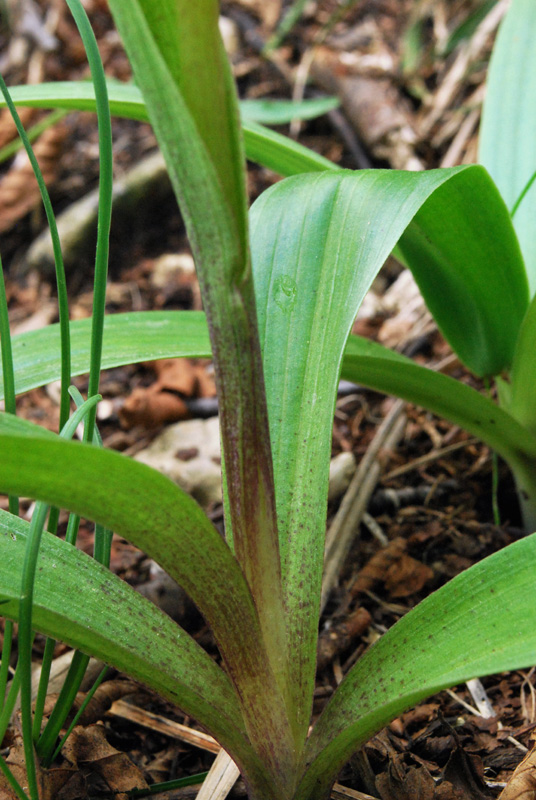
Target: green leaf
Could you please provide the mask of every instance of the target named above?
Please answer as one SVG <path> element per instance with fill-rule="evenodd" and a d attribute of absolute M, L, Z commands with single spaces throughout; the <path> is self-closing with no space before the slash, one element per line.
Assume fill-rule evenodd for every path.
<path fill-rule="evenodd" d="M 534 567 L 536 556 L 536 534 L 517 542 L 473 566 L 426 599 L 395 624 L 352 668 L 324 710 L 309 740 L 306 762 L 310 765 L 296 794 L 296 800 L 313 800 L 326 796 L 325 789 L 334 779 L 338 770 L 358 747 L 400 713 L 438 691 L 474 677 L 532 665 L 536 659 L 536 611 L 533 600 L 536 587 Z"/>
<path fill-rule="evenodd" d="M 211 351 L 205 315 L 201 312 L 189 311 L 149 311 L 105 315 L 102 367 L 106 369 L 127 364 L 172 357 L 211 357 Z M 58 379 L 60 375 L 60 331 L 58 324 L 14 336 L 12 340 L 17 395 Z M 91 324 L 91 318 L 71 321 L 72 375 L 80 375 L 89 372 Z M 4 396 L 0 384 L 0 399 Z"/>
<path fill-rule="evenodd" d="M 536 384 L 536 360 L 534 356 L 536 339 L 536 297 L 532 300 L 522 325 L 517 342 L 515 355 L 511 372 L 510 396 L 506 407 L 525 428 L 536 436 L 536 415 L 534 405 L 534 388 Z M 503 389 L 502 399 L 506 394 Z"/>
<path fill-rule="evenodd" d="M 417 232 L 429 223 L 426 205 L 441 211 L 440 251 L 435 254 L 435 290 L 447 308 L 471 285 L 457 248 L 458 225 L 476 214 L 495 230 L 510 222 L 505 211 L 502 220 L 494 203 L 487 205 L 487 195 L 476 199 L 473 185 L 483 192 L 492 184 L 482 168 L 473 166 L 417 173 L 376 170 L 355 172 L 343 171 L 290 178 L 273 186 L 256 201 L 250 213 L 253 263 L 269 412 L 284 586 L 290 620 L 289 639 L 303 644 L 290 652 L 291 671 L 295 678 L 295 703 L 303 726 L 308 722 L 315 674 L 318 609 L 322 568 L 331 431 L 337 385 L 345 343 L 359 307 L 376 273 L 414 218 Z M 490 252 L 486 236 L 479 237 L 482 253 L 474 246 L 470 252 L 480 259 L 474 269 L 494 286 L 494 270 L 502 274 L 504 247 Z M 489 313 L 490 293 L 485 290 L 473 301 L 495 342 L 510 331 L 513 321 L 497 319 L 495 304 L 492 318 Z M 511 290 L 498 280 L 505 297 Z M 490 259 L 485 272 L 482 264 L 484 256 Z M 462 273 L 454 280 L 457 268 Z"/>
<path fill-rule="evenodd" d="M 352 382 L 361 383 L 374 390 L 394 395 L 414 404 L 419 405 L 460 426 L 485 442 L 511 463 L 521 458 L 536 459 L 536 435 L 530 433 L 514 416 L 513 409 L 503 410 L 491 400 L 462 382 L 419 365 L 398 353 L 391 351 L 379 344 L 353 335 L 348 338 L 342 368 L 342 377 Z"/>
<path fill-rule="evenodd" d="M 292 767 L 294 744 L 287 705 L 288 672 L 273 479 L 267 413 L 248 242 L 244 158 L 234 83 L 219 31 L 219 3 L 215 0 L 197 0 L 194 8 L 189 0 L 112 0 L 110 7 L 140 87 L 182 212 L 194 256 L 211 338 L 218 394 L 226 503 L 226 526 L 256 606 L 263 634 L 257 645 L 260 653 L 265 643 L 265 680 L 275 679 L 274 696 L 282 692 L 284 701 L 278 704 L 267 700 L 270 690 L 265 687 L 265 728 L 255 744 L 263 750 L 277 783 Z M 251 738 L 258 737 L 259 705 L 249 708 L 244 706 Z"/>
<path fill-rule="evenodd" d="M 444 57 L 450 54 L 457 46 L 471 38 L 474 32 L 496 4 L 499 0 L 481 0 L 480 4 L 470 13 L 465 18 L 462 22 L 455 27 L 450 34 L 444 46 L 441 50 L 440 55 Z"/>
<path fill-rule="evenodd" d="M 155 606 L 93 559 L 49 533 L 44 533 L 41 545 L 33 611 L 33 624 L 35 629 L 105 661 L 154 689 L 200 721 L 221 741 L 226 737 L 242 750 L 245 745 L 245 736 L 238 703 L 229 678 L 188 634 Z M 3 616 L 17 621 L 22 568 L 29 524 L 5 511 L 0 511 L 0 593 Z M 148 631 L 159 635 L 147 635 Z"/>
<path fill-rule="evenodd" d="M 513 0 L 500 28 L 490 63 L 480 134 L 479 160 L 489 171 L 497 185 L 509 209 L 512 210 L 518 199 L 536 170 L 536 139 L 534 132 L 536 125 L 536 51 L 534 44 L 536 33 L 536 4 L 531 0 Z M 533 185 L 516 211 L 513 222 L 518 235 L 524 257 L 532 295 L 536 289 L 536 238 L 534 234 L 534 219 L 536 215 L 536 186 Z"/>
<path fill-rule="evenodd" d="M 525 269 L 518 243 L 505 206 L 496 188 L 484 169 L 474 168 L 470 173 L 462 173 L 444 187 L 443 191 L 432 196 L 416 215 L 399 242 L 398 249 L 412 271 L 427 304 L 444 336 L 463 362 L 478 376 L 495 375 L 510 366 L 519 329 L 528 305 L 528 288 Z"/>
<path fill-rule="evenodd" d="M 193 499 L 157 471 L 120 454 L 83 444 L 50 439 L 39 433 L 32 439 L 11 433 L 14 422 L 12 415 L 0 414 L 0 421 L 0 490 L 10 491 L 10 486 L 18 486 L 20 495 L 42 500 L 54 506 L 65 508 L 101 524 L 132 542 L 163 567 L 190 595 L 212 628 L 230 676 L 237 686 L 242 708 L 251 714 L 247 733 L 260 741 L 264 732 L 268 740 L 275 735 L 276 714 L 269 718 L 267 705 L 277 702 L 284 710 L 284 701 L 274 688 L 274 679 L 265 656 L 257 613 L 250 593 L 239 566 L 225 542 Z M 260 709 L 257 723 L 251 712 L 252 708 Z M 259 746 L 258 754 L 262 759 L 267 758 Z"/>
<path fill-rule="evenodd" d="M 282 135 L 266 128 L 252 120 L 242 117 L 242 124 L 246 154 L 249 159 L 271 169 L 279 174 L 287 176 L 303 172 L 336 169 L 336 165 L 313 151 Z M 74 81 L 48 83 L 36 85 L 11 87 L 10 91 L 16 104 L 41 108 L 62 108 L 70 110 L 86 110 L 95 111 L 95 101 L 92 83 Z M 110 107 L 113 115 L 141 121 L 149 121 L 145 104 L 138 86 L 110 81 L 108 85 Z"/>
<path fill-rule="evenodd" d="M 341 101 L 336 97 L 320 97 L 299 101 L 263 99 L 255 100 L 241 100 L 240 105 L 241 119 L 268 125 L 280 125 L 288 123 L 295 119 L 308 120 L 323 115 L 339 106 Z"/>

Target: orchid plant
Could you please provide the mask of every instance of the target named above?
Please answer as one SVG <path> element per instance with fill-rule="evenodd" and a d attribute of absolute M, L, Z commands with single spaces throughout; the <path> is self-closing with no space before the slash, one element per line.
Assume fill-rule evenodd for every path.
<path fill-rule="evenodd" d="M 4 412 L 0 418 L 0 489 L 40 501 L 30 526 L 16 516 L 15 503 L 0 513 L 0 598 L 5 619 L 19 620 L 26 657 L 36 630 L 80 650 L 64 699 L 65 709 L 90 654 L 120 669 L 171 700 L 209 731 L 238 764 L 252 800 L 325 800 L 340 768 L 361 744 L 399 713 L 434 692 L 476 676 L 530 665 L 536 659 L 534 536 L 528 536 L 462 573 L 405 616 L 352 667 L 310 731 L 316 660 L 332 422 L 339 375 L 416 401 L 477 433 L 508 460 L 528 501 L 527 521 L 536 495 L 536 439 L 531 402 L 534 307 L 528 288 L 534 242 L 530 232 L 534 136 L 518 144 L 498 124 L 503 115 L 498 76 L 511 57 L 516 66 L 507 86 L 514 86 L 531 59 L 530 32 L 536 30 L 536 8 L 527 0 L 513 0 L 495 52 L 483 130 L 482 158 L 498 182 L 480 165 L 413 173 L 384 170 L 343 171 L 302 147 L 240 117 L 234 82 L 219 34 L 217 0 L 111 0 L 110 8 L 132 64 L 136 85 L 107 84 L 79 0 L 68 0 L 86 42 L 94 83 L 13 89 L 14 102 L 55 107 L 98 108 L 103 152 L 109 154 L 109 104 L 113 113 L 151 120 L 177 196 L 195 258 L 205 312 L 135 312 L 107 317 L 102 314 L 110 181 L 101 177 L 102 203 L 94 319 L 70 322 L 68 349 L 57 325 L 12 339 L 2 332 L 3 362 L 6 408 L 14 411 L 14 395 L 59 377 L 69 357 L 61 437 Z M 189 495 L 151 468 L 100 447 L 94 424 L 99 368 L 171 356 L 205 356 L 212 353 L 217 381 L 224 471 L 225 541 Z M 358 308 L 382 264 L 394 249 L 412 270 L 443 333 L 465 364 L 481 376 L 498 376 L 501 406 L 468 387 L 350 334 Z M 106 554 L 112 529 L 145 551 L 186 590 L 212 628 L 222 659 L 217 663 L 181 628 L 107 569 Z M 43 730 L 32 719 L 28 663 L 19 671 L 30 795 L 38 797 L 33 751 L 49 765 L 67 712 L 59 711 Z M 94 560 L 42 528 L 49 507 L 66 509 L 97 523 L 100 543 Z M 244 154 L 288 176 L 262 194 L 247 213 Z M 69 378 L 91 368 L 89 399 L 74 413 L 86 420 L 84 443 L 70 441 Z M 535 114 L 526 99 L 509 107 L 508 121 L 516 136 Z M 10 718 L 8 699 L 0 723 Z M 522 39 L 511 54 L 512 35 Z"/>

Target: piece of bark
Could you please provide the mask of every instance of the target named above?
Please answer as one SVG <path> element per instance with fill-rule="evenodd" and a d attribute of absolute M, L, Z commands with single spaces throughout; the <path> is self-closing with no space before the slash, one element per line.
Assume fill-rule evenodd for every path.
<path fill-rule="evenodd" d="M 352 60 L 348 54 L 337 52 L 326 46 L 320 46 L 315 49 L 315 56 L 311 69 L 311 73 L 317 83 L 328 93 L 337 95 L 346 114 L 360 138 L 374 157 L 388 161 L 394 169 L 418 170 L 423 168 L 414 151 L 416 136 L 411 126 L 409 112 L 392 80 L 389 76 L 373 76 L 369 74 L 359 74 L 359 54 Z"/>
<path fill-rule="evenodd" d="M 318 647 L 317 668 L 320 671 L 326 667 L 333 659 L 336 655 L 343 652 L 350 647 L 352 641 L 362 635 L 368 628 L 371 622 L 371 617 L 368 611 L 362 607 L 358 607 L 347 619 L 331 628 L 322 632 L 319 637 Z"/>

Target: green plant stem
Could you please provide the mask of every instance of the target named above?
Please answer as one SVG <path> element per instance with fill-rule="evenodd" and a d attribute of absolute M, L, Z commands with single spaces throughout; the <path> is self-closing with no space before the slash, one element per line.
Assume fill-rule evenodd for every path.
<path fill-rule="evenodd" d="M 45 702 L 48 689 L 48 685 L 56 640 L 47 638 L 45 645 L 42 661 L 38 690 L 35 702 L 34 710 L 33 731 L 33 738 L 34 744 L 38 740 L 40 733 Z"/>
<path fill-rule="evenodd" d="M 290 32 L 301 16 L 304 10 L 308 0 L 294 0 L 292 6 L 287 10 L 274 34 L 270 37 L 265 46 L 263 52 L 267 54 L 278 48 L 284 39 Z"/>
<path fill-rule="evenodd" d="M 71 666 L 51 716 L 42 734 L 39 739 L 41 721 L 38 716 L 42 717 L 41 692 L 43 706 L 46 693 L 48 674 L 40 685 L 34 721 L 34 738 L 37 742 L 38 753 L 46 764 L 52 763 L 66 738 L 67 734 L 59 747 L 51 756 L 51 750 L 62 727 L 68 715 L 85 674 L 89 660 L 85 654 L 77 652 L 73 657 Z M 97 523 L 95 530 L 94 558 L 105 566 L 109 567 L 112 536 L 112 532 Z M 74 545 L 77 537 L 80 519 L 77 514 L 70 514 L 66 534 L 66 541 Z M 68 391 L 75 403 L 78 410 L 84 408 L 85 402 L 81 394 L 76 387 L 71 386 Z M 96 425 L 93 430 L 93 444 L 102 447 L 102 439 Z M 44 651 L 47 657 L 47 648 L 54 648 L 54 640 L 48 640 Z"/>
<path fill-rule="evenodd" d="M 171 791 L 177 789 L 188 786 L 198 785 L 202 784 L 209 772 L 204 772 L 182 778 L 158 783 L 152 785 L 148 788 L 144 789 L 134 789 L 127 793 L 128 798 L 141 798 L 151 796 L 158 793 Z"/>
<path fill-rule="evenodd" d="M 55 262 L 61 342 L 61 383 L 60 406 L 60 429 L 66 422 L 69 415 L 69 401 L 68 390 L 71 369 L 70 358 L 69 308 L 64 266 L 58 230 L 48 191 L 43 176 L 28 138 L 12 100 L 4 80 L 0 74 L 0 90 L 3 95 L 31 164 L 40 192 L 50 231 Z"/>
<path fill-rule="evenodd" d="M 536 171 L 535 171 L 525 185 L 514 204 L 510 212 L 512 220 L 525 197 L 528 193 L 534 183 L 536 179 Z"/>
<path fill-rule="evenodd" d="M 106 79 L 95 36 L 86 13 L 79 0 L 66 0 L 78 29 L 85 48 L 95 91 L 97 110 L 99 145 L 99 197 L 97 246 L 95 264 L 94 293 L 92 323 L 90 371 L 89 375 L 88 398 L 98 393 L 102 350 L 104 316 L 112 204 L 113 170 L 111 118 L 109 107 Z M 89 416 L 84 432 L 84 441 L 91 442 L 96 418 L 96 408 Z"/>
<path fill-rule="evenodd" d="M 44 767 L 49 767 L 53 760 L 55 751 L 54 747 L 60 731 L 71 709 L 84 676 L 89 662 L 89 656 L 77 651 L 74 655 L 65 681 L 46 726 L 36 745 L 36 752 L 40 758 Z"/>
<path fill-rule="evenodd" d="M 5 620 L 3 641 L 0 668 L 0 709 L 2 709 L 6 700 L 6 692 L 12 646 L 13 632 L 13 622 L 10 620 Z"/>
<path fill-rule="evenodd" d="M 12 346 L 6 292 L 2 263 L 0 257 L 0 342 L 4 396 L 5 411 L 12 414 L 16 414 L 16 406 L 15 383 Z M 17 497 L 10 495 L 8 500 L 9 506 L 9 511 L 15 515 L 19 515 L 19 501 Z M 3 695 L 0 694 L 0 698 L 3 700 Z"/>
<path fill-rule="evenodd" d="M 5 284 L 1 259 L 0 260 L 0 341 L 5 410 L 9 413 L 16 414 L 16 407 L 15 386 L 12 347 Z M 13 637 L 13 622 L 5 620 L 0 669 L 0 709 L 4 706 Z M 9 511 L 15 515 L 19 515 L 19 498 L 13 495 L 9 495 L 8 500 Z"/>
<path fill-rule="evenodd" d="M 23 740 L 27 775 L 30 794 L 32 800 L 39 800 L 32 729 L 31 663 L 33 637 L 32 626 L 32 615 L 33 593 L 36 567 L 40 541 L 49 507 L 46 503 L 38 502 L 32 517 L 23 567 L 20 601 L 19 634 L 19 663 L 21 671 L 21 717 Z"/>
<path fill-rule="evenodd" d="M 30 143 L 36 139 L 46 130 L 51 127 L 67 115 L 67 111 L 63 109 L 57 109 L 49 114 L 33 126 L 27 130 L 27 136 Z M 18 140 L 14 140 L 0 149 L 0 165 L 18 152 L 23 145 Z"/>
<path fill-rule="evenodd" d="M 50 760 L 52 764 L 60 753 L 67 739 L 73 730 L 98 688 L 101 684 L 110 669 L 106 665 L 101 671 L 90 690 L 86 694 L 85 698 L 52 756 Z"/>
<path fill-rule="evenodd" d="M 78 514 L 70 513 L 65 536 L 65 541 L 70 544 L 74 546 L 76 543 L 81 516 L 77 515 Z"/>
<path fill-rule="evenodd" d="M 3 706 L 0 716 L 0 743 L 2 742 L 10 722 L 18 695 L 20 689 L 21 679 L 20 662 L 17 667 L 9 688 L 8 694 Z"/>
<path fill-rule="evenodd" d="M 32 517 L 23 566 L 21 584 L 19 620 L 19 664 L 21 671 L 21 718 L 25 756 L 29 787 L 32 800 L 38 800 L 38 791 L 34 757 L 32 711 L 31 662 L 33 637 L 32 622 L 34 587 L 40 543 L 49 506 L 42 502 L 38 502 Z M 68 439 L 72 437 L 77 427 L 88 411 L 95 407 L 100 397 L 96 395 L 75 411 L 61 431 L 60 436 Z"/>
<path fill-rule="evenodd" d="M 16 795 L 20 800 L 28 800 L 28 797 L 18 782 L 2 756 L 0 756 L 0 770 L 4 775 L 9 784 Z"/>

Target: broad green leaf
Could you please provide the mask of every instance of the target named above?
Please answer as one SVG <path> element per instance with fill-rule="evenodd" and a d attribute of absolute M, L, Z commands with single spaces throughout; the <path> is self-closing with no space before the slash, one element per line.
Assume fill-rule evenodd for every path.
<path fill-rule="evenodd" d="M 490 401 L 465 385 L 419 366 L 409 359 L 374 342 L 360 337 L 350 336 L 345 349 L 342 367 L 342 377 L 380 391 L 404 398 L 454 422 L 478 436 L 509 460 L 514 450 L 533 449 L 524 431 Z M 105 319 L 103 367 L 109 368 L 152 360 L 177 357 L 210 357 L 211 353 L 205 317 L 202 312 L 156 311 L 108 315 Z M 18 394 L 57 379 L 60 373 L 60 359 L 58 354 L 59 330 L 56 324 L 13 337 L 13 345 Z M 535 318 L 534 304 L 522 327 L 511 375 L 515 386 L 515 407 L 507 407 L 523 424 L 531 427 L 531 372 L 532 366 L 530 320 Z M 89 370 L 90 318 L 71 322 L 73 350 L 73 375 L 85 374 Z M 380 359 L 396 362 L 387 369 Z"/>
<path fill-rule="evenodd" d="M 327 159 L 291 139 L 257 124 L 255 120 L 242 116 L 242 125 L 246 155 L 249 159 L 273 170 L 281 175 L 288 176 L 299 173 L 335 169 L 335 165 Z M 74 81 L 49 83 L 36 85 L 11 87 L 10 91 L 17 105 L 44 108 L 62 108 L 70 110 L 95 110 L 94 90 L 91 83 Z M 147 111 L 139 88 L 133 84 L 109 82 L 108 86 L 110 106 L 113 115 L 141 121 L 148 121 Z"/>
<path fill-rule="evenodd" d="M 318 604 L 322 568 L 331 431 L 336 390 L 345 344 L 360 304 L 376 273 L 414 218 L 427 222 L 426 205 L 443 210 L 441 217 L 446 254 L 435 274 L 435 290 L 445 303 L 468 286 L 465 274 L 469 270 L 454 246 L 460 219 L 476 214 L 473 184 L 483 189 L 491 183 L 481 167 L 464 167 L 420 173 L 376 171 L 326 173 L 290 178 L 273 186 L 258 199 L 251 210 L 252 254 L 269 410 L 284 586 L 290 619 L 289 640 L 304 643 L 290 654 L 300 721 L 305 725 L 309 717 L 315 669 Z M 501 275 L 503 249 L 489 253 L 486 235 L 479 238 L 485 256 L 491 258 L 485 278 L 493 284 L 495 267 Z M 489 333 L 496 342 L 495 327 L 507 332 L 512 322 L 498 320 L 488 314 L 489 293 L 482 291 L 483 319 L 495 329 Z M 452 287 L 446 255 L 462 273 Z M 494 229 L 500 227 L 492 204 L 486 222 Z"/>
<path fill-rule="evenodd" d="M 72 110 L 95 111 L 95 96 L 92 83 L 84 81 L 57 82 L 16 86 L 9 89 L 16 105 L 67 109 Z M 267 125 L 282 125 L 294 119 L 308 120 L 320 116 L 339 106 L 341 102 L 335 97 L 321 97 L 300 101 L 263 99 L 255 100 L 244 100 L 239 103 L 239 109 L 243 121 L 255 122 Z M 142 93 L 136 84 L 109 80 L 108 87 L 111 111 L 113 115 L 140 121 L 149 121 Z M 5 104 L 0 100 L 0 108 Z"/>
<path fill-rule="evenodd" d="M 41 545 L 32 622 L 36 629 L 98 658 L 129 674 L 168 698 L 205 725 L 221 742 L 226 736 L 243 749 L 245 736 L 238 703 L 231 683 L 225 674 L 191 637 L 159 609 L 93 559 L 49 533 L 44 533 Z M 17 620 L 22 567 L 29 523 L 0 510 L 0 596 L 2 616 Z M 157 632 L 157 636 L 147 634 Z"/>
<path fill-rule="evenodd" d="M 274 725 L 265 720 L 266 729 L 255 745 L 264 749 L 276 782 L 291 769 L 294 746 L 286 711 L 288 671 L 273 478 L 267 414 L 248 241 L 244 160 L 235 86 L 218 28 L 219 0 L 179 0 L 110 0 L 110 7 L 141 90 L 184 219 L 195 261 L 210 333 L 217 384 L 224 469 L 226 528 L 256 605 L 266 647 L 265 658 L 286 701 L 279 709 L 269 702 L 264 706 Z M 250 736 L 257 737 L 259 711 L 246 708 Z"/>
<path fill-rule="evenodd" d="M 399 354 L 394 353 L 378 344 L 356 336 L 350 336 L 345 350 L 341 376 L 350 381 L 361 383 L 372 389 L 394 395 L 414 404 L 419 405 L 460 426 L 486 443 L 513 465 L 519 461 L 536 459 L 536 434 L 520 424 L 512 409 L 505 410 L 486 397 L 462 382 L 419 365 Z"/>
<path fill-rule="evenodd" d="M 470 174 L 464 173 L 447 184 L 441 193 L 432 196 L 416 215 L 399 242 L 398 249 L 402 254 L 404 262 L 410 267 L 426 302 L 444 336 L 463 362 L 478 376 L 495 375 L 510 366 L 519 329 L 528 305 L 528 288 L 525 269 L 517 240 L 506 208 L 496 188 L 484 169 L 474 168 Z"/>
<path fill-rule="evenodd" d="M 172 357 L 211 357 L 211 351 L 205 315 L 201 312 L 187 311 L 149 311 L 145 312 L 131 312 L 105 316 L 102 367 L 106 369 L 127 364 Z M 56 324 L 15 336 L 12 340 L 17 395 L 60 378 L 60 326 Z M 89 372 L 91 318 L 71 321 L 72 375 L 79 375 Z M 3 396 L 0 365 L 0 398 Z"/>
<path fill-rule="evenodd" d="M 352 668 L 327 705 L 309 739 L 305 762 L 310 765 L 296 794 L 296 800 L 313 800 L 326 796 L 325 789 L 334 779 L 338 770 L 358 747 L 400 713 L 438 691 L 478 676 L 531 666 L 536 661 L 536 611 L 533 600 L 536 587 L 536 535 L 532 535 L 485 559 L 458 576 L 425 600 L 396 623 Z"/>
<path fill-rule="evenodd" d="M 284 713 L 284 701 L 274 688 L 274 679 L 265 656 L 257 614 L 249 590 L 235 558 L 222 538 L 193 499 L 161 474 L 120 454 L 83 444 L 50 439 L 38 433 L 33 439 L 11 434 L 12 416 L 3 413 L 0 417 L 0 490 L 10 492 L 16 485 L 19 495 L 43 500 L 49 504 L 71 510 L 83 517 L 96 521 L 131 541 L 161 565 L 190 595 L 212 628 L 230 676 L 237 687 L 243 709 L 260 708 L 255 735 L 260 741 L 262 729 L 268 738 L 276 735 L 277 713 Z M 279 712 L 269 715 L 266 706 L 271 703 L 278 703 Z M 260 748 L 257 752 L 261 758 L 266 757 Z M 254 721 L 248 724 L 248 735 Z"/>
<path fill-rule="evenodd" d="M 336 97 L 320 97 L 312 99 L 297 101 L 264 99 L 252 100 L 241 100 L 240 109 L 242 120 L 247 120 L 267 125 L 280 125 L 288 123 L 295 119 L 308 120 L 323 115 L 339 106 L 341 101 Z"/>
<path fill-rule="evenodd" d="M 509 209 L 513 209 L 521 194 L 536 171 L 536 138 L 534 134 L 536 127 L 536 50 L 534 43 L 536 36 L 536 4 L 531 0 L 513 0 L 500 28 L 494 48 L 489 68 L 480 134 L 479 161 L 487 168 L 498 187 Z M 532 185 L 515 214 L 513 221 L 524 257 L 532 295 L 536 289 L 536 238 L 534 234 L 534 219 L 536 215 L 536 186 Z"/>
<path fill-rule="evenodd" d="M 336 165 L 324 157 L 284 136 L 255 123 L 244 123 L 243 128 L 247 159 L 267 167 L 284 176 L 290 176 L 306 172 L 334 171 L 338 169 Z"/>

